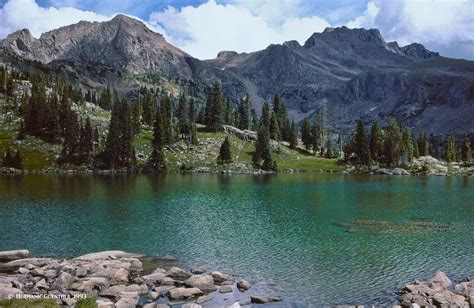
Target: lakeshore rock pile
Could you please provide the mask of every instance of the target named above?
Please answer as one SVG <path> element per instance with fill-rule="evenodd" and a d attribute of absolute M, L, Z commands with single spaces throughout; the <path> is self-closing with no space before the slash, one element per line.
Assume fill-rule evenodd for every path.
<path fill-rule="evenodd" d="M 406 285 L 400 298 L 400 302 L 402 306 L 419 307 L 467 307 L 474 307 L 474 281 L 471 281 L 467 278 L 453 286 L 453 284 L 443 271 L 439 271 L 432 277 L 425 281 L 416 281 L 415 283 Z"/>
<path fill-rule="evenodd" d="M 81 296 L 95 297 L 98 307 L 133 307 L 139 305 L 145 307 L 166 307 L 177 304 L 186 307 L 199 308 L 203 304 L 212 300 L 214 294 L 237 292 L 241 295 L 252 287 L 249 282 L 217 271 L 208 272 L 195 266 L 188 270 L 174 266 L 167 269 L 158 267 L 145 276 L 142 260 L 144 256 L 120 251 L 107 251 L 89 254 L 67 260 L 58 260 L 50 258 L 30 258 L 27 250 L 12 251 L 0 252 L 0 262 L 6 262 L 0 267 L 5 274 L 0 274 L 0 300 L 18 298 L 25 294 L 42 296 L 46 295 L 50 298 L 55 298 L 58 303 L 65 306 L 74 306 Z M 249 294 L 245 300 L 230 302 L 224 306 L 238 307 L 252 303 L 265 303 L 282 300 L 280 296 Z"/>

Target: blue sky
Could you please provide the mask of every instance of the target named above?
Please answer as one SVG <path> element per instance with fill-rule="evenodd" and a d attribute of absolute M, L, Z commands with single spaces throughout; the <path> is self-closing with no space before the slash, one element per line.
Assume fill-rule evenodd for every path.
<path fill-rule="evenodd" d="M 346 26 L 350 28 L 378 28 L 387 42 L 397 40 L 401 46 L 415 42 L 422 43 L 428 48 L 448 57 L 474 59 L 474 0 L 193 0 L 31 0 L 0 0 L 0 38 L 18 29 L 28 28 L 36 38 L 46 31 L 83 20 L 96 21 L 107 21 L 120 12 L 140 19 L 151 29 L 164 35 L 167 41 L 200 59 L 214 58 L 220 50 L 234 50 L 240 52 L 249 52 L 262 49 L 273 43 L 282 43 L 289 40 L 296 40 L 302 44 L 313 32 L 321 32 L 327 27 Z"/>

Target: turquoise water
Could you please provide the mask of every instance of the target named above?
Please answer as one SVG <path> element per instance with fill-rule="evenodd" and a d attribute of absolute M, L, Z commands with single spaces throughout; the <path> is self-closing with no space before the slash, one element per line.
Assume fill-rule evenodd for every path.
<path fill-rule="evenodd" d="M 391 303 L 396 301 L 397 291 L 406 283 L 432 275 L 439 268 L 454 280 L 466 276 L 474 277 L 474 179 L 466 177 L 401 177 L 330 174 L 282 174 L 274 176 L 169 175 L 165 177 L 129 176 L 57 176 L 31 175 L 20 177 L 0 177 L 0 250 L 27 248 L 35 256 L 70 257 L 94 251 L 118 249 L 154 256 L 172 255 L 198 265 L 239 275 L 254 282 L 263 281 L 290 302 L 306 304 Z"/>

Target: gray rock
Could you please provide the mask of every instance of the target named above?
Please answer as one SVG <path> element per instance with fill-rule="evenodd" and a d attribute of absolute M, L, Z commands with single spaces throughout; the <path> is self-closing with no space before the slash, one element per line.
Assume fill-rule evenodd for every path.
<path fill-rule="evenodd" d="M 0 300 L 7 300 L 11 299 L 11 297 L 16 295 L 17 294 L 22 294 L 24 293 L 20 290 L 16 288 L 10 287 L 12 286 L 2 285 L 0 283 Z"/>
<path fill-rule="evenodd" d="M 30 272 L 31 271 L 23 267 L 21 267 L 18 269 L 18 273 L 25 275 L 29 274 Z"/>
<path fill-rule="evenodd" d="M 445 305 L 450 305 L 459 306 L 461 307 L 468 306 L 468 304 L 465 299 L 462 295 L 455 294 L 449 291 L 445 291 L 434 294 L 432 298 L 433 302 L 436 306 Z"/>
<path fill-rule="evenodd" d="M 12 261 L 9 262 L 5 264 L 5 266 L 10 267 L 26 267 L 30 264 L 36 267 L 41 267 L 46 265 L 54 261 L 53 259 L 49 258 L 23 258 L 25 259 L 20 259 Z"/>
<path fill-rule="evenodd" d="M 143 255 L 124 252 L 124 251 L 115 250 L 113 251 L 107 251 L 92 253 L 80 256 L 73 259 L 74 260 L 91 261 L 104 260 L 111 259 L 113 260 L 123 258 L 136 258 L 143 257 Z"/>
<path fill-rule="evenodd" d="M 110 297 L 114 297 L 114 298 L 118 297 L 120 293 L 126 290 L 126 286 L 124 285 L 114 285 L 116 286 L 112 286 L 100 292 L 100 295 L 103 296 Z"/>
<path fill-rule="evenodd" d="M 160 272 L 154 272 L 154 273 L 147 275 L 143 276 L 143 279 L 145 283 L 150 284 L 156 284 L 160 282 L 165 276 L 165 274 Z"/>
<path fill-rule="evenodd" d="M 197 297 L 203 295 L 203 292 L 197 288 L 193 287 L 194 288 L 186 288 L 180 287 L 182 288 L 176 288 L 169 290 L 168 295 L 169 299 L 172 300 L 178 300 L 189 299 L 195 297 Z"/>
<path fill-rule="evenodd" d="M 35 288 L 37 288 L 41 290 L 48 290 L 49 288 L 49 286 L 45 280 L 46 279 L 41 279 L 40 281 L 35 284 Z"/>
<path fill-rule="evenodd" d="M 108 300 L 100 299 L 98 299 L 97 298 L 96 303 L 99 306 L 96 308 L 113 308 L 115 307 L 114 303 Z"/>
<path fill-rule="evenodd" d="M 183 305 L 182 304 L 182 308 L 201 308 L 202 306 L 198 304 L 194 303 L 188 303 Z"/>
<path fill-rule="evenodd" d="M 242 291 L 243 291 L 247 290 L 251 288 L 251 286 L 250 282 L 249 282 L 245 280 L 241 279 L 242 280 L 239 280 L 237 284 L 237 288 Z"/>
<path fill-rule="evenodd" d="M 232 286 L 230 285 L 223 285 L 225 286 L 221 286 L 219 289 L 219 292 L 222 293 L 228 293 L 233 292 Z"/>
<path fill-rule="evenodd" d="M 76 275 L 78 277 L 83 277 L 87 276 L 88 271 L 87 268 L 83 267 L 80 267 L 76 268 L 75 276 Z"/>
<path fill-rule="evenodd" d="M 197 304 L 202 304 L 212 299 L 212 296 L 210 295 L 205 295 L 198 297 L 196 301 Z"/>
<path fill-rule="evenodd" d="M 435 275 L 427 281 L 429 282 L 439 284 L 443 287 L 445 288 L 449 287 L 452 283 L 445 273 L 441 271 L 437 271 Z"/>
<path fill-rule="evenodd" d="M 216 290 L 217 289 L 214 285 L 214 281 L 212 276 L 210 275 L 194 275 L 185 281 L 185 285 L 189 287 L 196 287 L 200 289 L 201 291 L 206 292 L 211 292 Z"/>
<path fill-rule="evenodd" d="M 170 277 L 165 277 L 161 279 L 160 284 L 166 286 L 172 286 L 176 285 L 176 283 L 177 281 Z"/>
<path fill-rule="evenodd" d="M 111 277 L 113 281 L 120 283 L 128 283 L 130 275 L 128 271 L 124 269 L 119 269 Z"/>
<path fill-rule="evenodd" d="M 230 276 L 217 271 L 214 271 L 211 273 L 213 278 L 216 283 L 222 283 L 222 282 L 231 280 L 231 278 Z"/>
<path fill-rule="evenodd" d="M 184 280 L 190 277 L 192 275 L 180 268 L 176 267 L 173 267 L 165 273 L 165 276 L 170 277 L 177 280 Z"/>
<path fill-rule="evenodd" d="M 68 287 L 74 280 L 74 278 L 71 274 L 64 272 L 62 272 L 56 279 L 56 280 L 53 285 L 53 289 L 54 288 L 57 290 L 61 290 Z"/>
<path fill-rule="evenodd" d="M 280 296 L 269 296 L 257 295 L 254 295 L 250 296 L 252 304 L 253 303 L 260 304 L 264 304 L 266 303 L 282 301 L 284 299 Z"/>
<path fill-rule="evenodd" d="M 154 291 L 159 294 L 157 295 L 160 297 L 166 296 L 169 291 L 170 290 L 176 288 L 173 286 L 161 286 L 154 288 Z"/>
<path fill-rule="evenodd" d="M 192 266 L 194 267 L 191 267 L 190 271 L 192 272 L 190 273 L 197 274 L 202 274 L 206 272 L 202 269 L 197 267 Z"/>
<path fill-rule="evenodd" d="M 456 285 L 454 289 L 454 292 L 461 295 L 465 296 L 466 298 L 473 297 L 474 295 L 474 281 L 469 281 L 465 282 L 461 282 L 461 283 Z"/>
<path fill-rule="evenodd" d="M 133 284 L 128 286 L 127 286 L 125 290 L 127 292 L 137 292 L 139 294 L 146 294 L 148 291 L 148 289 L 146 285 L 141 285 Z"/>
<path fill-rule="evenodd" d="M 12 250 L 10 251 L 0 251 L 0 261 L 10 261 L 20 259 L 28 258 L 29 254 L 29 251 L 27 250 Z"/>
<path fill-rule="evenodd" d="M 157 304 L 156 308 L 169 308 L 170 306 L 166 304 Z"/>
<path fill-rule="evenodd" d="M 134 307 L 138 304 L 139 298 L 137 297 L 124 297 L 119 300 L 119 301 L 115 303 L 115 307 L 118 308 L 127 308 Z"/>
<path fill-rule="evenodd" d="M 143 308 L 156 308 L 157 306 L 157 304 L 155 303 L 148 303 L 144 305 L 143 304 Z"/>

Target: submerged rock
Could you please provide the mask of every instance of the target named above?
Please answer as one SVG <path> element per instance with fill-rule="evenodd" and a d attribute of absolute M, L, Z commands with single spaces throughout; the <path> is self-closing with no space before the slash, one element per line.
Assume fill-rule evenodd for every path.
<path fill-rule="evenodd" d="M 280 296 L 270 296 L 256 295 L 252 295 L 254 296 L 250 296 L 251 300 L 252 303 L 261 304 L 267 303 L 274 302 L 282 301 L 284 299 Z"/>
<path fill-rule="evenodd" d="M 193 287 L 194 288 L 189 288 L 179 287 L 181 288 L 176 288 L 169 290 L 168 295 L 169 299 L 174 300 L 180 300 L 187 299 L 200 296 L 204 294 L 203 293 L 200 289 Z"/>
<path fill-rule="evenodd" d="M 243 291 L 247 290 L 251 288 L 251 284 L 247 281 L 242 279 L 243 280 L 238 281 L 237 286 L 238 289 L 242 291 Z"/>
<path fill-rule="evenodd" d="M 14 260 L 28 258 L 29 254 L 29 251 L 27 250 L 12 250 L 10 251 L 0 251 L 0 261 L 12 261 Z"/>

